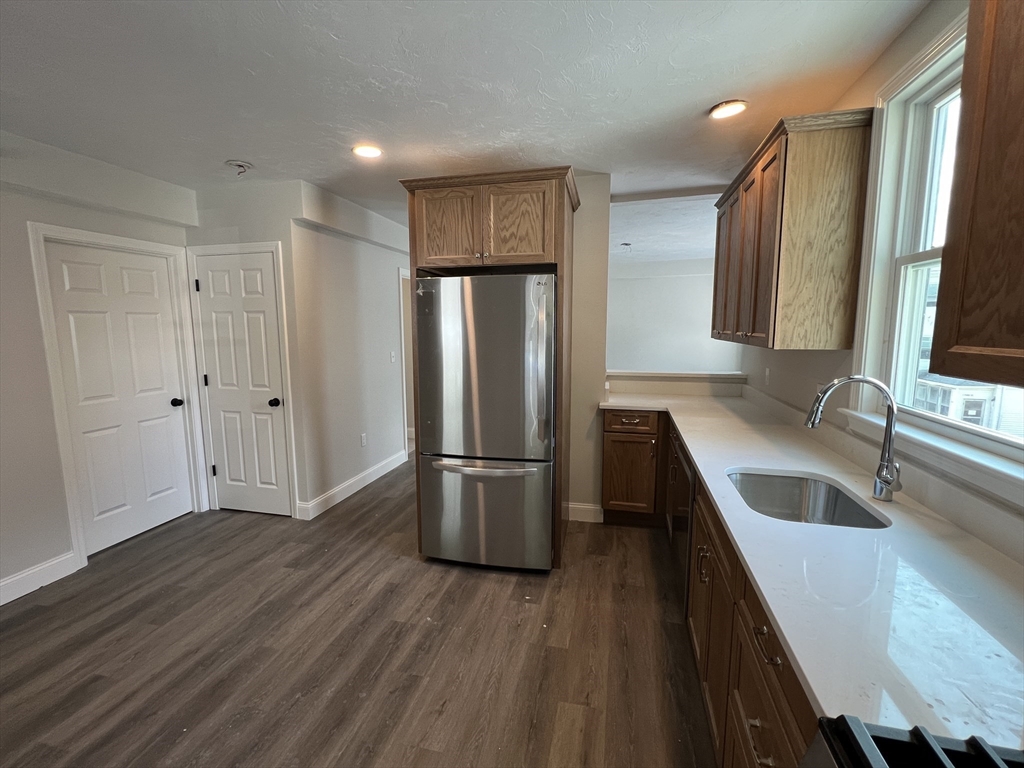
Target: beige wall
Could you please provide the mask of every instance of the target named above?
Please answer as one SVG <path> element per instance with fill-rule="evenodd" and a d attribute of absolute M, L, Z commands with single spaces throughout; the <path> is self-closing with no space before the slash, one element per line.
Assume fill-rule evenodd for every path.
<path fill-rule="evenodd" d="M 962 13 L 967 11 L 969 0 L 931 0 L 920 13 L 880 55 L 876 60 L 833 106 L 833 110 L 874 107 L 877 92 L 910 61 L 918 55 Z"/>
<path fill-rule="evenodd" d="M 399 267 L 408 264 L 408 258 L 373 245 L 293 221 L 292 243 L 298 347 L 291 360 L 298 376 L 303 437 L 305 450 L 306 498 L 300 500 L 309 502 L 395 455 L 405 453 L 401 359 L 401 313 L 399 305 Z M 360 433 L 367 434 L 367 446 L 360 447 Z"/>
<path fill-rule="evenodd" d="M 598 406 L 604 395 L 606 346 L 610 194 L 610 175 L 596 174 L 576 177 L 582 206 L 575 214 L 574 229 L 572 339 L 572 386 L 571 403 L 570 486 L 569 499 L 572 504 L 599 505 L 601 498 L 601 427 L 598 417 Z"/>
<path fill-rule="evenodd" d="M 185 245 L 184 228 L 49 200 L 4 189 L 0 194 L 0 578 L 6 578 L 71 551 L 70 527 L 57 442 L 56 429 L 28 239 L 27 222 L 38 222 L 174 245 Z"/>
<path fill-rule="evenodd" d="M 809 406 L 820 384 L 852 373 L 853 351 L 776 351 L 743 346 L 740 368 L 747 374 L 749 385 L 786 403 L 803 409 Z M 927 48 L 929 44 L 967 8 L 967 0 L 932 0 L 849 89 L 832 108 L 841 109 L 874 106 L 876 93 L 909 62 Z M 849 406 L 852 390 L 848 386 L 830 398 L 824 419 L 839 423 L 846 422 L 836 412 L 837 408 Z M 771 370 L 766 383 L 765 369 Z"/>

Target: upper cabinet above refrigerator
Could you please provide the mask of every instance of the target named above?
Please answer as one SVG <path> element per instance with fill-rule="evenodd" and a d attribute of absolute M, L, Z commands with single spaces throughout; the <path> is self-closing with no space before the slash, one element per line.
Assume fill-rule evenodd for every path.
<path fill-rule="evenodd" d="M 414 267 L 449 267 L 554 263 L 563 246 L 566 228 L 566 211 L 574 212 L 580 205 L 571 167 L 566 166 L 508 173 L 406 180 L 401 181 L 410 193 L 410 230 Z"/>
<path fill-rule="evenodd" d="M 870 108 L 785 118 L 778 123 L 717 202 L 718 217 L 712 338 L 777 349 L 849 349 L 853 343 L 872 116 Z"/>

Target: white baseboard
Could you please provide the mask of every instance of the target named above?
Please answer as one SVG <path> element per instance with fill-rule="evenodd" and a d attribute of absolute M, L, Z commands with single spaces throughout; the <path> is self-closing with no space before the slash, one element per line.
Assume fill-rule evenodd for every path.
<path fill-rule="evenodd" d="M 390 457 L 309 502 L 298 502 L 296 506 L 296 518 L 304 520 L 311 520 L 333 506 L 402 464 L 409 459 L 409 454 L 403 450 Z"/>
<path fill-rule="evenodd" d="M 0 580 L 0 604 L 5 604 L 71 574 L 83 566 L 74 552 L 68 552 Z"/>
<path fill-rule="evenodd" d="M 569 520 L 594 523 L 603 523 L 603 510 L 599 505 L 589 504 L 569 503 Z"/>

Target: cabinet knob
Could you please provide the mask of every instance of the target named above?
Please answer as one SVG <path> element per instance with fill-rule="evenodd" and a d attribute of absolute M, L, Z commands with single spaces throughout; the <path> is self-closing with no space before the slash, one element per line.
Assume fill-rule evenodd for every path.
<path fill-rule="evenodd" d="M 479 252 L 474 254 L 474 258 L 479 259 L 483 258 L 482 257 L 481 252 L 480 254 Z"/>
<path fill-rule="evenodd" d="M 490 254 L 488 252 L 484 252 L 482 255 L 483 259 L 486 260 L 490 258 Z"/>

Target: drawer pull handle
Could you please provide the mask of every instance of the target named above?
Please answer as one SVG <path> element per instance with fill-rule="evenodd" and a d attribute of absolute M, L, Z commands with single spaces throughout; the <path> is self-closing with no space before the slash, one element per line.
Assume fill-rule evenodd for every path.
<path fill-rule="evenodd" d="M 777 656 L 769 656 L 763 640 L 768 634 L 768 629 L 766 626 L 756 627 L 752 627 L 755 637 L 755 641 L 765 663 L 775 666 L 781 666 L 782 662 L 781 658 Z"/>
<path fill-rule="evenodd" d="M 698 549 L 698 556 L 697 567 L 699 574 L 699 579 L 701 583 L 708 583 L 709 578 L 707 573 L 702 566 L 702 562 L 705 557 L 709 557 L 710 551 L 708 547 L 702 544 Z"/>
<path fill-rule="evenodd" d="M 622 424 L 639 424 L 641 420 L 639 417 L 628 419 L 624 417 L 620 419 Z"/>
<path fill-rule="evenodd" d="M 761 728 L 761 723 L 759 718 L 748 718 L 746 722 L 751 746 L 753 747 L 755 761 L 758 766 L 762 766 L 771 767 L 775 766 L 774 760 L 771 756 L 767 757 L 761 757 L 755 740 L 753 734 L 752 729 Z"/>

